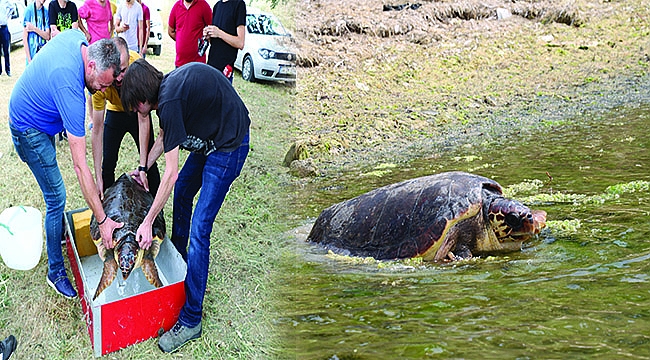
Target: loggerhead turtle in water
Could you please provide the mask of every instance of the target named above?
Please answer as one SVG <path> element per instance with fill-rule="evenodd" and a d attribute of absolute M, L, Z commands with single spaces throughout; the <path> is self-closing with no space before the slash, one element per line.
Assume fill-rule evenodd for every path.
<path fill-rule="evenodd" d="M 98 254 L 104 262 L 103 271 L 93 299 L 94 300 L 113 282 L 117 274 L 118 265 L 125 281 L 133 270 L 141 265 L 144 275 L 153 286 L 158 287 L 162 286 L 154 260 L 158 253 L 166 232 L 165 222 L 162 212 L 156 217 L 152 226 L 153 236 L 153 242 L 149 249 L 145 250 L 141 249 L 136 239 L 136 233 L 139 226 L 147 214 L 153 202 L 153 196 L 127 174 L 123 174 L 114 184 L 105 191 L 102 204 L 105 212 L 113 221 L 124 222 L 124 227 L 114 230 L 113 237 L 115 245 L 113 249 L 106 249 L 103 244 L 97 221 L 93 215 L 90 225 L 90 231 L 91 237 L 98 249 Z"/>
<path fill-rule="evenodd" d="M 419 257 L 429 261 L 449 261 L 470 258 L 474 255 L 495 253 L 520 250 L 523 242 L 538 234 L 545 225 L 546 211 L 531 210 L 520 202 L 502 197 L 502 187 L 493 180 L 477 175 L 461 172 L 448 172 L 409 180 L 379 188 L 349 200 L 334 205 L 324 210 L 317 219 L 306 241 L 320 243 L 336 253 L 380 259 L 397 259 Z"/>

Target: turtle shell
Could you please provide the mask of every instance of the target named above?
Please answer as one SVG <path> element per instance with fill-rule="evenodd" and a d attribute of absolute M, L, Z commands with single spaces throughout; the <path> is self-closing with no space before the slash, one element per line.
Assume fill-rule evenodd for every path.
<path fill-rule="evenodd" d="M 115 277 L 119 268 L 125 280 L 134 268 L 141 266 L 148 281 L 156 287 L 162 286 L 154 260 L 158 253 L 166 232 L 164 217 L 162 212 L 155 218 L 152 228 L 153 242 L 149 249 L 145 250 L 141 249 L 135 237 L 138 228 L 146 216 L 153 202 L 153 196 L 127 174 L 123 174 L 114 184 L 105 191 L 102 205 L 106 214 L 115 221 L 124 223 L 124 226 L 113 231 L 113 240 L 115 245 L 113 249 L 106 249 L 103 245 L 97 221 L 93 215 L 91 219 L 90 228 L 91 237 L 98 248 L 98 254 L 104 262 L 104 270 L 95 294 L 94 299 L 107 287 L 111 284 Z"/>
<path fill-rule="evenodd" d="M 502 244 L 495 234 L 489 219 L 490 205 L 494 199 L 503 199 L 501 186 L 489 178 L 462 172 L 448 172 L 409 180 L 379 188 L 349 200 L 334 205 L 324 210 L 317 219 L 308 237 L 308 241 L 319 243 L 336 252 L 349 255 L 389 259 L 422 257 L 426 260 L 442 260 L 454 251 L 462 257 L 470 257 L 473 251 L 486 252 L 514 248 L 530 235 L 532 225 L 525 228 L 526 234 L 518 234 L 510 239 L 515 242 L 515 246 Z M 504 200 L 515 203 L 513 208 L 524 213 L 529 209 L 513 200 Z M 539 232 L 541 224 L 531 232 Z"/>

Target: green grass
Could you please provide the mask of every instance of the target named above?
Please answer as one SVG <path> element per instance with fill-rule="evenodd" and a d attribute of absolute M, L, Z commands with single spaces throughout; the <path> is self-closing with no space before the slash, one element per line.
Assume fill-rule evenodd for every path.
<path fill-rule="evenodd" d="M 216 220 L 211 240 L 211 262 L 204 307 L 203 336 L 172 355 L 162 354 L 155 338 L 108 355 L 108 359 L 266 359 L 275 357 L 280 343 L 273 330 L 273 321 L 277 313 L 274 303 L 274 281 L 277 262 L 282 252 L 281 234 L 288 229 L 283 185 L 287 180 L 286 169 L 281 165 L 287 146 L 287 130 L 292 124 L 291 104 L 295 88 L 279 84 L 244 83 L 237 71 L 234 86 L 248 107 L 252 121 L 251 132 L 251 151 L 241 175 L 234 183 Z M 11 270 L 0 261 L 0 338 L 13 333 L 19 341 L 15 359 L 91 359 L 93 352 L 79 300 L 65 300 L 46 285 L 47 260 L 45 249 L 39 264 L 31 271 Z M 29 205 L 45 211 L 42 196 L 30 171 L 18 158 L 13 148 L 8 126 L 0 126 L 0 166 L 4 169 L 0 176 L 0 210 L 13 205 Z M 73 169 L 67 142 L 60 142 L 56 150 L 67 191 L 66 211 L 86 207 Z M 7 106 L 12 87 L 24 69 L 24 51 L 22 47 L 12 51 L 12 78 L 0 77 L 0 116 L 5 125 L 8 119 Z M 137 164 L 137 155 L 132 140 L 128 137 L 123 141 L 117 172 L 131 171 Z M 166 37 L 161 57 L 147 56 L 149 61 L 165 73 L 173 69 L 173 43 Z M 170 232 L 171 216 L 171 200 L 164 209 Z M 161 171 L 166 167 L 162 158 L 158 160 Z M 87 159 L 91 162 L 89 137 Z M 183 150 L 181 162 L 187 154 Z M 69 271 L 69 263 L 66 256 L 66 266 Z"/>

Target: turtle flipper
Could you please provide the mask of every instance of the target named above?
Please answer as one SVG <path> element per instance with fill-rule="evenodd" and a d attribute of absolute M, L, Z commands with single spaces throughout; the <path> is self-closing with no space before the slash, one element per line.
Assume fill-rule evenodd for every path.
<path fill-rule="evenodd" d="M 147 279 L 151 284 L 157 288 L 162 286 L 162 283 L 159 277 L 158 271 L 154 260 L 160 250 L 160 244 L 162 241 L 158 236 L 154 236 L 153 242 L 148 250 L 144 251 L 141 266 L 144 274 Z"/>
<path fill-rule="evenodd" d="M 103 272 L 93 299 L 94 300 L 108 287 L 110 286 L 116 277 L 118 269 L 118 265 L 113 256 L 109 257 L 104 262 Z"/>
<path fill-rule="evenodd" d="M 145 257 L 142 261 L 142 269 L 144 274 L 146 278 L 151 284 L 157 288 L 161 287 L 162 283 L 159 277 L 157 268 L 153 259 Z"/>

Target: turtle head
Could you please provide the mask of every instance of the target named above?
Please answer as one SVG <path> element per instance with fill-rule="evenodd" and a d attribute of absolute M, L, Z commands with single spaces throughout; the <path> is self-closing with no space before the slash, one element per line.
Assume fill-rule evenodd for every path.
<path fill-rule="evenodd" d="M 123 279 L 126 280 L 135 266 L 139 250 L 139 246 L 135 239 L 135 234 L 130 233 L 120 240 L 117 249 L 118 257 L 118 261 L 119 267 L 122 273 Z"/>
<path fill-rule="evenodd" d="M 488 215 L 489 223 L 499 242 L 522 242 L 539 233 L 546 225 L 546 212 L 541 210 L 532 210 L 518 201 L 500 197 L 495 199 L 489 204 Z"/>

